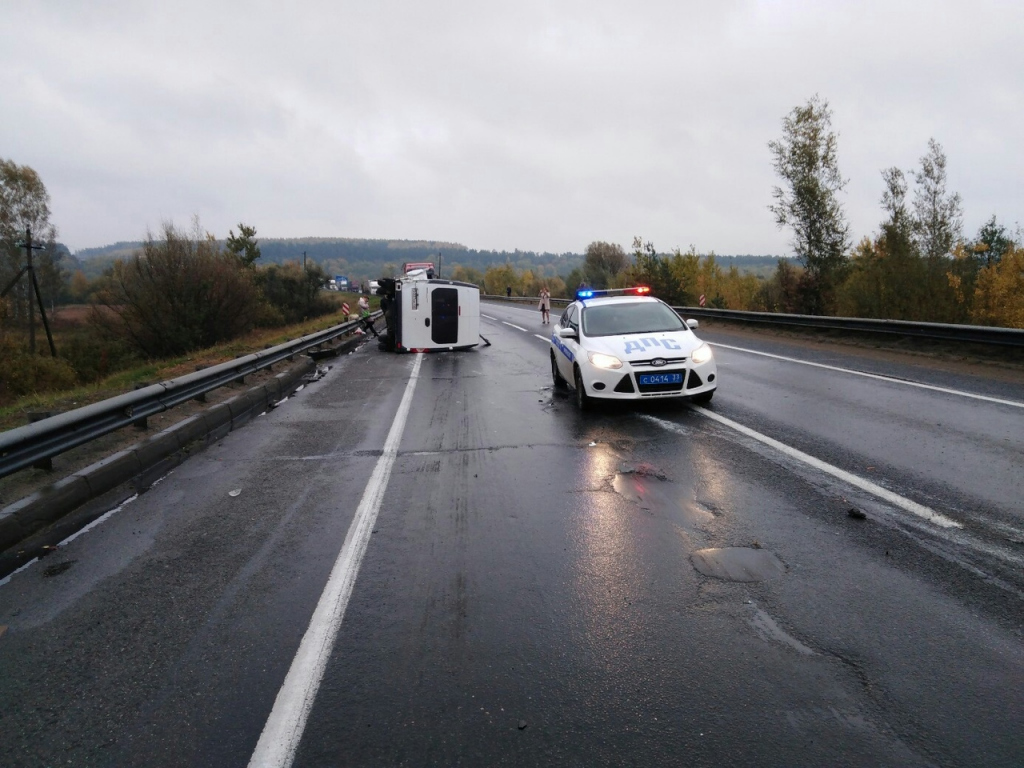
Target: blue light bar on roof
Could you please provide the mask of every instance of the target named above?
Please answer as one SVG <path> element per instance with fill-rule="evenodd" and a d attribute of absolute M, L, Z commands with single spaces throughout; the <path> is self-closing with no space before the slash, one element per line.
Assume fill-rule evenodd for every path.
<path fill-rule="evenodd" d="M 646 286 L 635 286 L 635 287 L 615 289 L 581 289 L 576 292 L 576 299 L 583 299 L 615 295 L 650 295 L 650 288 Z"/>

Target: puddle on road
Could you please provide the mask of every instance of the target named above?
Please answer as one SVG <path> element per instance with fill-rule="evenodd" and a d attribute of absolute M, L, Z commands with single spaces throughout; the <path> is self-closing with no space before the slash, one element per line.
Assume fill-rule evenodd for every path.
<path fill-rule="evenodd" d="M 755 582 L 767 580 L 784 574 L 786 570 L 785 566 L 777 556 L 767 550 L 743 547 L 707 548 L 694 552 L 691 556 L 691 561 L 695 568 L 704 575 L 726 580 L 740 582 Z"/>

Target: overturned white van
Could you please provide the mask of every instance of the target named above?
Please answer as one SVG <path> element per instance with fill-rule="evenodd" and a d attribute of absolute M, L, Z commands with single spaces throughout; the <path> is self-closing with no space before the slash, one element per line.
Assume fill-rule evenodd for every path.
<path fill-rule="evenodd" d="M 469 349 L 480 344 L 480 294 L 478 285 L 429 277 L 426 270 L 416 269 L 396 281 L 393 313 L 389 323 L 394 336 L 394 349 L 398 352 L 416 352 Z"/>

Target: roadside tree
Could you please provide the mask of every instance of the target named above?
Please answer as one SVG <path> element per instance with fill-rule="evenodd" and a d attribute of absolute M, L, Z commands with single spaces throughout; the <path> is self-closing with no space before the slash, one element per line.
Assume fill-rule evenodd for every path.
<path fill-rule="evenodd" d="M 229 234 L 225 244 L 227 250 L 236 255 L 244 266 L 253 267 L 256 260 L 262 256 L 256 237 L 256 228 L 239 222 L 239 235 L 235 235 L 233 230 L 229 230 Z"/>
<path fill-rule="evenodd" d="M 30 166 L 20 166 L 12 161 L 0 158 L 0 289 L 5 288 L 26 263 L 26 251 L 17 244 L 25 238 L 26 229 L 30 229 L 33 243 L 43 246 L 43 250 L 33 253 L 33 260 L 38 282 L 45 302 L 51 304 L 56 301 L 68 280 L 61 263 L 67 250 L 56 243 L 57 230 L 50 222 L 49 195 L 39 175 Z M 28 281 L 23 277 L 7 296 L 9 310 L 8 320 L 18 325 L 23 324 L 28 316 L 28 303 L 31 297 Z"/>
<path fill-rule="evenodd" d="M 793 231 L 792 248 L 807 272 L 801 292 L 802 311 L 817 314 L 834 313 L 836 285 L 842 281 L 848 261 L 849 229 L 838 196 L 846 184 L 839 171 L 837 159 L 837 136 L 831 129 L 832 114 L 827 101 L 815 95 L 803 106 L 796 107 L 783 120 L 783 136 L 769 143 L 774 169 L 785 185 L 773 188 L 774 204 L 769 206 L 779 227 L 790 227 Z"/>
<path fill-rule="evenodd" d="M 928 151 L 920 160 L 920 170 L 914 173 L 916 184 L 914 198 L 914 225 L 918 246 L 922 256 L 930 261 L 948 257 L 954 245 L 962 236 L 962 212 L 960 195 L 947 192 L 946 157 L 940 144 L 932 138 L 928 143 Z"/>
<path fill-rule="evenodd" d="M 630 261 L 620 245 L 599 241 L 588 244 L 584 257 L 583 273 L 588 284 L 595 288 L 607 288 L 612 286 L 616 276 L 626 268 Z"/>
<path fill-rule="evenodd" d="M 996 326 L 1016 328 L 1024 328 L 1024 249 L 1011 244 L 1005 250 L 1000 260 L 982 269 L 979 274 L 975 291 L 972 318 L 977 323 Z"/>

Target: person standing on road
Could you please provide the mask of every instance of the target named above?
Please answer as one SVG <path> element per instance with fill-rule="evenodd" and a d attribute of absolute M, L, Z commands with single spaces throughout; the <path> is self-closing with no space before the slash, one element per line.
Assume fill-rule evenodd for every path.
<path fill-rule="evenodd" d="M 506 289 L 506 294 L 507 298 L 511 298 L 512 293 L 512 289 L 511 286 L 507 286 Z"/>
<path fill-rule="evenodd" d="M 539 306 L 542 316 L 542 324 L 550 324 L 550 293 L 546 285 L 540 289 L 540 299 Z"/>

